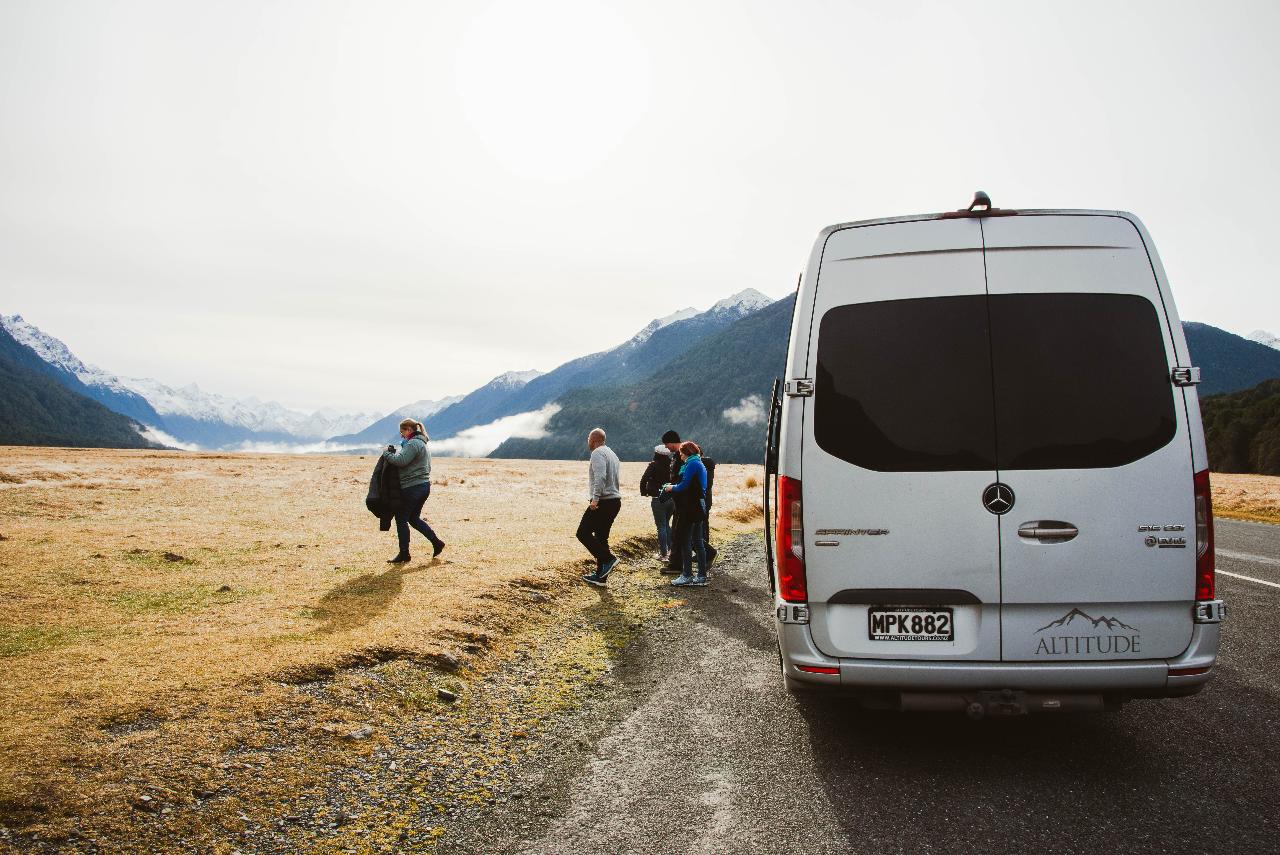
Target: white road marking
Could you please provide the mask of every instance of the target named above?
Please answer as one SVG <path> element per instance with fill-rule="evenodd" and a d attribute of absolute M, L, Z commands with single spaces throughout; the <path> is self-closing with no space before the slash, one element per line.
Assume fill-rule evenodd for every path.
<path fill-rule="evenodd" d="M 1221 570 L 1216 570 L 1217 574 L 1248 581 L 1276 588 L 1280 588 L 1280 583 L 1273 582 L 1233 573 Z"/>
<path fill-rule="evenodd" d="M 1219 549 L 1215 549 L 1215 554 L 1225 557 L 1236 560 L 1267 565 L 1280 566 L 1280 560 L 1274 558 L 1227 550 Z"/>

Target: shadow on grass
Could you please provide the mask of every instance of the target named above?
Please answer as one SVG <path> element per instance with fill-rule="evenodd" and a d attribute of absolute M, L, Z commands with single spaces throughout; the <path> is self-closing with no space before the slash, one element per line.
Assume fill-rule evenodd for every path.
<path fill-rule="evenodd" d="M 347 580 L 324 594 L 318 607 L 312 611 L 312 616 L 325 622 L 315 631 L 323 635 L 347 631 L 361 627 L 386 611 L 402 591 L 404 576 L 437 564 L 440 559 L 433 559 L 427 562 L 394 566 L 381 574 L 366 574 Z"/>

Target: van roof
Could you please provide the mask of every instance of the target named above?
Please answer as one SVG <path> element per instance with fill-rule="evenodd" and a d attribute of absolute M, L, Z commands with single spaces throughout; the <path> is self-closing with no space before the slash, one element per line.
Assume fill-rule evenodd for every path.
<path fill-rule="evenodd" d="M 1124 218 L 1140 225 L 1136 216 L 1128 212 L 1113 210 L 1069 209 L 996 209 L 999 213 L 993 215 L 983 214 L 970 215 L 977 219 L 989 216 L 1055 215 L 1080 216 L 1104 216 Z M 870 219 L 829 225 L 820 232 L 819 239 L 824 239 L 836 231 L 857 227 L 936 220 L 954 217 L 958 212 L 951 211 L 935 213 Z"/>

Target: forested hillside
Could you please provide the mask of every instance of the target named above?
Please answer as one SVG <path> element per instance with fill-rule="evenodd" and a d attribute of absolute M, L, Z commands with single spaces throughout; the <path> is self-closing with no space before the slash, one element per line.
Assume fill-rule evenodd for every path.
<path fill-rule="evenodd" d="M 1280 380 L 1270 380 L 1246 391 L 1203 398 L 1201 404 L 1211 469 L 1218 472 L 1280 475 Z"/>
<path fill-rule="evenodd" d="M 1252 388 L 1263 381 L 1280 377 L 1280 351 L 1246 338 L 1203 323 L 1185 322 L 1183 326 L 1193 365 L 1201 366 L 1203 381 L 1199 389 L 1201 396 L 1240 391 Z"/>
<path fill-rule="evenodd" d="M 642 382 L 620 387 L 596 386 L 570 391 L 557 400 L 562 409 L 548 424 L 548 434 L 540 439 L 508 439 L 493 453 L 493 457 L 574 459 L 586 457 L 585 434 L 599 425 L 607 431 L 609 444 L 623 459 L 646 460 L 665 429 L 673 429 L 703 446 L 705 452 L 720 462 L 757 462 L 762 456 L 765 407 L 773 378 L 783 375 L 794 297 L 788 297 L 764 308 L 703 339 Z"/>
<path fill-rule="evenodd" d="M 43 370 L 45 364 L 35 352 L 16 341 L 5 329 L 0 329 L 0 444 L 90 447 L 146 448 L 157 447 L 143 438 L 131 419 L 111 411 L 103 404 L 70 390 Z"/>

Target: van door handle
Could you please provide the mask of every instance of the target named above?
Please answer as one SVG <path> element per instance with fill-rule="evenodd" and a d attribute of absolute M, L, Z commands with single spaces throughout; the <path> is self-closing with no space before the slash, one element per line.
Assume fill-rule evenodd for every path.
<path fill-rule="evenodd" d="M 1038 520 L 1024 523 L 1019 526 L 1018 532 L 1019 536 L 1025 539 L 1033 539 L 1043 543 L 1057 543 L 1064 542 L 1074 539 L 1079 533 L 1078 528 L 1070 523 L 1053 520 Z"/>

